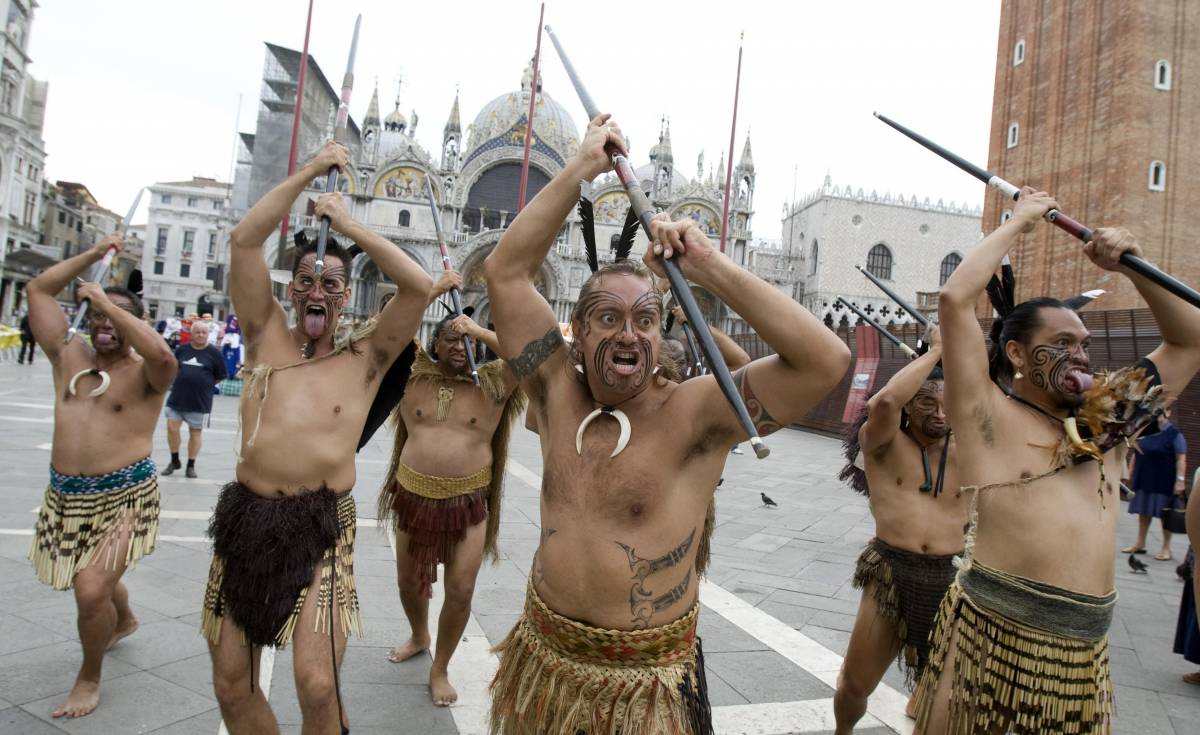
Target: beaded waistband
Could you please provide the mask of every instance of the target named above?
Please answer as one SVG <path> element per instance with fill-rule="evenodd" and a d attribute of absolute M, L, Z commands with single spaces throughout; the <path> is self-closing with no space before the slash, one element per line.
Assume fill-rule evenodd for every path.
<path fill-rule="evenodd" d="M 429 475 L 416 471 L 404 464 L 398 464 L 395 479 L 405 490 L 420 496 L 433 499 L 445 499 L 471 493 L 489 485 L 492 479 L 492 469 L 490 465 L 483 468 L 469 476 L 457 477 L 441 477 Z"/>
<path fill-rule="evenodd" d="M 58 472 L 51 465 L 49 472 L 51 488 L 58 492 L 68 494 L 82 494 L 101 493 L 121 489 L 144 482 L 156 476 L 156 464 L 147 456 L 127 466 L 102 475 L 69 475 Z"/>

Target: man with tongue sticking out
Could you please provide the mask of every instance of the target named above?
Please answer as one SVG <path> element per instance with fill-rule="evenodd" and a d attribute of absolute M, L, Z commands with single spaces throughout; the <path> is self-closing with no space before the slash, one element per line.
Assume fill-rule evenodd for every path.
<path fill-rule="evenodd" d="M 579 197 L 581 183 L 611 169 L 606 146 L 626 149 L 618 129 L 603 114 L 592 121 L 574 159 L 518 215 L 485 262 L 488 290 L 501 353 L 530 396 L 529 410 L 541 441 L 544 475 L 541 491 L 541 541 L 533 562 L 523 616 L 499 648 L 500 665 L 492 686 L 491 731 L 508 735 L 531 733 L 698 733 L 712 727 L 695 633 L 698 613 L 696 557 L 706 515 L 731 445 L 748 439 L 711 374 L 677 384 L 664 377 L 658 367 L 662 338 L 663 303 L 651 270 L 662 276 L 658 255 L 675 258 L 684 275 L 730 305 L 778 352 L 738 370 L 734 380 L 761 435 L 773 432 L 800 417 L 840 380 L 850 360 L 847 347 L 804 308 L 719 253 L 691 220 L 655 219 L 655 243 L 645 261 L 618 260 L 601 268 L 582 285 L 571 319 L 573 341 L 566 347 L 554 311 L 534 286 L 544 260 Z"/>
<path fill-rule="evenodd" d="M 918 733 L 1109 733 L 1113 708 L 1107 637 L 1115 601 L 1114 576 L 1115 533 L 1120 504 L 1117 492 L 1128 437 L 1146 429 L 1163 405 L 1181 392 L 1200 367 L 1200 311 L 1119 264 L 1121 253 L 1142 254 L 1134 236 L 1122 229 L 1098 229 L 1083 251 L 1099 268 L 1129 277 L 1155 317 L 1164 341 L 1135 365 L 1095 379 L 1089 374 L 1088 331 L 1069 305 L 1044 296 L 1016 305 L 1014 278 L 1005 257 L 1023 232 L 1031 232 L 1056 204 L 1047 194 L 1025 188 L 1010 218 L 975 247 L 940 291 L 939 310 L 942 337 L 946 412 L 955 431 L 959 456 L 972 458 L 958 467 L 963 494 L 972 511 L 963 562 L 941 606 L 931 640 L 933 650 L 917 689 Z M 985 288 L 998 315 L 992 327 L 990 355 L 974 312 L 978 297 Z"/>
<path fill-rule="evenodd" d="M 298 321 L 293 327 L 271 293 L 271 280 L 262 247 L 308 185 L 334 166 L 344 171 L 348 162 L 346 148 L 330 142 L 310 162 L 258 201 L 231 233 L 231 293 L 246 342 L 245 381 L 240 405 L 241 435 L 236 480 L 223 487 L 209 527 L 214 553 L 200 621 L 213 660 L 213 683 L 223 718 L 231 734 L 279 732 L 269 705 L 256 684 L 261 647 L 294 644 L 295 683 L 305 731 L 333 732 L 345 724 L 337 685 L 340 660 L 350 628 L 358 628 L 358 605 L 353 576 L 355 450 L 380 381 L 417 329 L 432 281 L 419 265 L 389 241 L 353 221 L 338 194 L 321 195 L 315 213 L 330 219 L 331 229 L 354 241 L 396 286 L 396 295 L 376 318 L 354 331 L 336 328 L 349 292 L 350 254 L 330 237 L 322 274 L 315 273 L 316 243 L 299 237 L 288 295 Z"/>
<path fill-rule="evenodd" d="M 85 283 L 79 289 L 79 297 L 90 301 L 86 321 L 91 347 L 79 334 L 66 343 L 67 322 L 55 296 L 92 265 L 99 262 L 109 248 L 121 249 L 122 235 L 114 233 L 86 252 L 50 267 L 27 285 L 32 330 L 54 369 L 55 411 L 49 487 L 44 497 L 29 555 L 40 580 L 58 590 L 74 589 L 83 662 L 66 701 L 53 713 L 54 717 L 82 717 L 97 707 L 104 651 L 139 626 L 130 606 L 128 592 L 120 580 L 126 568 L 155 549 L 158 533 L 159 496 L 155 466 L 149 458 L 157 418 L 176 372 L 176 362 L 165 341 L 143 319 L 142 301 L 128 290 Z"/>

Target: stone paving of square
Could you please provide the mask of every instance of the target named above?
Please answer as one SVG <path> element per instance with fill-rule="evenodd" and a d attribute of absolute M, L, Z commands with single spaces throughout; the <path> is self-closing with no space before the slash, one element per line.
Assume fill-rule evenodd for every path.
<path fill-rule="evenodd" d="M 237 398 L 217 397 L 198 467 L 200 478 L 162 477 L 161 546 L 124 577 L 142 627 L 106 656 L 101 706 L 92 715 L 73 721 L 53 720 L 49 713 L 66 695 L 80 662 L 73 597 L 38 583 L 26 558 L 34 515 L 46 485 L 52 427 L 52 389 L 48 365 L 40 354 L 37 366 L 0 365 L 0 733 L 141 733 L 214 735 L 221 728 L 205 643 L 198 633 L 199 609 L 210 558 L 205 525 L 221 484 L 233 477 Z M 822 733 L 832 731 L 832 690 L 860 597 L 849 583 L 856 557 L 874 530 L 867 503 L 834 478 L 842 462 L 836 440 L 790 429 L 769 438 L 773 453 L 766 461 L 731 454 L 717 499 L 718 521 L 709 576 L 701 587 L 701 629 L 717 732 L 724 734 Z M 367 638 L 350 642 L 341 678 L 353 733 L 482 733 L 487 703 L 486 686 L 496 663 L 489 650 L 512 626 L 521 610 L 529 564 L 537 543 L 540 458 L 535 436 L 516 431 L 502 521 L 500 563 L 484 565 L 476 590 L 473 617 L 450 671 L 461 701 L 451 709 L 436 709 L 429 703 L 427 654 L 399 665 L 387 662 L 386 652 L 409 635 L 396 590 L 392 543 L 385 531 L 375 527 L 373 507 L 390 452 L 390 434 L 383 429 L 359 456 L 357 493 L 360 523 L 355 562 Z M 1116 733 L 1192 735 L 1200 730 L 1200 688 L 1181 682 L 1180 675 L 1196 668 L 1170 652 L 1182 589 L 1174 565 L 1147 558 L 1149 575 L 1129 574 L 1123 554 L 1116 554 L 1119 600 L 1110 639 L 1117 705 Z M 284 733 L 299 733 L 300 723 L 288 649 L 263 658 L 264 685 Z M 857 732 L 876 734 L 912 731 L 904 715 L 903 677 L 892 667 Z M 1122 513 L 1117 547 L 1128 545 L 1134 537 L 1135 518 Z M 161 466 L 169 457 L 161 422 L 154 457 Z M 766 509 L 759 493 L 771 495 L 780 508 Z M 1176 539 L 1174 553 L 1181 559 L 1187 544 Z M 1160 543 L 1156 522 L 1148 546 Z"/>

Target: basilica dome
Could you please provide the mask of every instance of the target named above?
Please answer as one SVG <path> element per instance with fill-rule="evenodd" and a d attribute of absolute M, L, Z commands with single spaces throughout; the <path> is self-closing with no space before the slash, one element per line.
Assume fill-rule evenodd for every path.
<path fill-rule="evenodd" d="M 482 153 L 500 147 L 523 148 L 531 82 L 531 71 L 527 66 L 520 90 L 498 96 L 483 106 L 469 129 L 469 136 L 463 160 L 465 164 Z M 560 104 L 543 91 L 539 91 L 535 112 L 535 149 L 549 156 L 562 166 L 576 152 L 578 145 L 578 131 L 572 115 Z"/>

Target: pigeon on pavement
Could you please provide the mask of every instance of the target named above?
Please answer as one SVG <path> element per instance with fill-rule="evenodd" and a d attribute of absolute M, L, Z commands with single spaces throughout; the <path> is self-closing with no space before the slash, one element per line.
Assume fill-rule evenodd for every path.
<path fill-rule="evenodd" d="M 764 505 L 769 508 L 776 508 L 778 507 L 777 503 L 764 493 L 760 493 L 761 498 Z"/>
<path fill-rule="evenodd" d="M 1148 566 L 1131 554 L 1127 557 L 1128 559 L 1129 565 L 1133 573 L 1147 573 Z"/>

